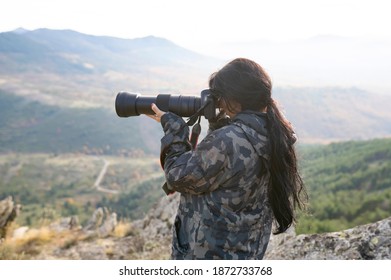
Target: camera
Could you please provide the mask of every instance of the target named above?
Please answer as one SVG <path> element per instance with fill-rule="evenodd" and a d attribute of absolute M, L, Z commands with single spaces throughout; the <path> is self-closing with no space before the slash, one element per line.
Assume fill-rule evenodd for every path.
<path fill-rule="evenodd" d="M 148 96 L 135 93 L 121 92 L 118 93 L 116 98 L 115 105 L 116 112 L 119 117 L 126 117 L 137 116 L 141 114 L 154 114 L 150 104 L 155 103 L 160 110 L 174 113 L 182 117 L 190 117 L 197 113 L 203 116 L 210 121 L 216 118 L 216 99 L 208 88 L 200 92 L 201 93 L 199 97 L 195 96 L 181 95 L 159 94 L 155 96 Z"/>

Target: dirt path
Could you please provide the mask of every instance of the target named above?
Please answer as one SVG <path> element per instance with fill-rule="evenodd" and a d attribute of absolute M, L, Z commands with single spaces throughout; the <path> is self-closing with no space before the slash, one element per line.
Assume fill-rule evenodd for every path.
<path fill-rule="evenodd" d="M 101 186 L 101 183 L 104 178 L 105 175 L 110 164 L 110 162 L 105 159 L 103 159 L 104 163 L 104 165 L 101 170 L 95 182 L 93 187 L 97 189 L 98 191 L 107 193 L 118 194 L 119 192 L 120 191 L 107 189 Z"/>

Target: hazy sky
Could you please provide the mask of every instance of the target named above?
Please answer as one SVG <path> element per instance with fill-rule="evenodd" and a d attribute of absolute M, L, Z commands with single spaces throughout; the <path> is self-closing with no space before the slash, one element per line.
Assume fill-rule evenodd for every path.
<path fill-rule="evenodd" d="M 391 38 L 391 21 L 389 5 L 387 0 L 326 0 L 322 1 L 310 0 L 203 0 L 102 0 L 1 0 L 0 21 L 0 31 L 7 31 L 22 27 L 29 29 L 45 28 L 60 29 L 71 29 L 85 33 L 96 35 L 106 35 L 124 38 L 133 38 L 151 35 L 166 38 L 184 47 L 204 53 L 213 53 L 219 44 L 226 42 L 251 41 L 265 39 L 281 41 L 299 38 L 306 38 L 321 34 L 328 34 L 359 37 Z"/>
<path fill-rule="evenodd" d="M 239 56 L 251 58 L 262 64 L 273 77 L 276 84 L 306 86 L 355 86 L 379 92 L 391 94 L 391 83 L 389 76 L 391 69 L 391 21 L 389 0 L 126 0 L 0 0 L 0 32 L 13 30 L 20 27 L 31 30 L 39 28 L 62 29 L 72 29 L 86 34 L 111 36 L 130 39 L 152 35 L 164 38 L 190 50 L 220 58 L 226 61 Z M 320 35 L 333 35 L 349 37 L 349 40 L 365 39 L 365 41 L 355 41 L 345 44 L 333 36 L 335 44 L 322 42 L 308 45 L 308 39 Z"/>

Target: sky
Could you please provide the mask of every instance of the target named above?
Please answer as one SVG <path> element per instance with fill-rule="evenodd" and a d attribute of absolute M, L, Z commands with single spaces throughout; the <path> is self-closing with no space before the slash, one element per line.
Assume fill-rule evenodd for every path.
<path fill-rule="evenodd" d="M 105 35 L 123 38 L 137 38 L 151 35 L 168 39 L 179 45 L 204 54 L 216 54 L 220 46 L 228 42 L 248 42 L 256 40 L 264 40 L 281 41 L 308 38 L 322 34 L 355 37 L 382 38 L 391 39 L 389 5 L 386 0 L 289 0 L 144 0 L 35 0 L 1 0 L 0 21 L 0 32 L 8 31 L 21 27 L 31 30 L 39 28 L 70 29 L 93 35 Z"/>
<path fill-rule="evenodd" d="M 30 30 L 41 28 L 60 29 L 69 29 L 92 35 L 103 35 L 129 39 L 145 37 L 150 35 L 167 39 L 187 49 L 227 61 L 237 57 L 246 57 L 254 60 L 264 66 L 278 84 L 300 86 L 353 86 L 381 93 L 391 94 L 391 81 L 388 74 L 391 70 L 391 21 L 389 0 L 33 0 L 0 0 L 0 32 L 10 31 L 20 27 Z M 334 38 L 334 46 L 329 42 L 313 43 L 314 38 L 328 38 Z M 354 41 L 341 42 L 340 37 Z"/>

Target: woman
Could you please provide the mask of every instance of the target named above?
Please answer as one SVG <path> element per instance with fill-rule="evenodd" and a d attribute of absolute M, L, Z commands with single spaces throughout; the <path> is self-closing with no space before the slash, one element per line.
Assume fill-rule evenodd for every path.
<path fill-rule="evenodd" d="M 211 130 L 194 150 L 189 143 L 189 130 L 182 118 L 172 113 L 164 113 L 152 103 L 152 109 L 156 113 L 152 118 L 161 122 L 165 135 L 162 139 L 162 163 L 166 175 L 167 189 L 181 193 L 180 202 L 173 230 L 172 259 L 262 259 L 266 250 L 272 229 L 272 220 L 276 223 L 276 234 L 286 231 L 295 220 L 294 210 L 296 206 L 303 207 L 306 194 L 303 182 L 298 172 L 295 151 L 293 145 L 296 139 L 290 123 L 283 117 L 271 96 L 272 85 L 269 77 L 260 65 L 248 59 L 239 58 L 232 61 L 210 77 L 209 86 L 221 110 L 219 114 L 220 120 L 210 125 Z M 229 117 L 228 123 L 225 116 Z"/>

